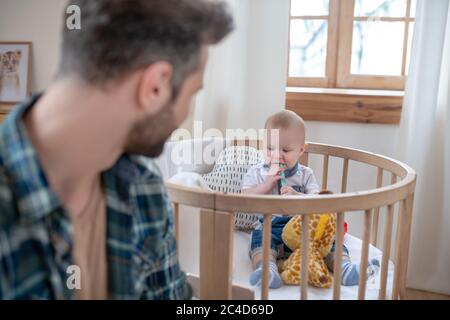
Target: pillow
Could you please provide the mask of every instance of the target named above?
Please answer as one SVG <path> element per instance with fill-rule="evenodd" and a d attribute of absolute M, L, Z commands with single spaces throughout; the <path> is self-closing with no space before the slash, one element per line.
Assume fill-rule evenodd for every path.
<path fill-rule="evenodd" d="M 229 193 L 241 193 L 243 177 L 252 166 L 264 160 L 262 153 L 253 147 L 243 146 L 233 146 L 225 149 L 220 153 L 211 172 L 202 176 L 204 180 L 211 190 L 218 192 Z M 235 214 L 235 229 L 248 232 L 254 228 L 254 224 L 258 219 L 258 215 L 239 212 Z"/>
<path fill-rule="evenodd" d="M 181 185 L 188 187 L 196 187 L 207 190 L 210 190 L 208 186 L 200 174 L 193 172 L 180 172 L 172 177 L 167 181 L 169 182 Z"/>

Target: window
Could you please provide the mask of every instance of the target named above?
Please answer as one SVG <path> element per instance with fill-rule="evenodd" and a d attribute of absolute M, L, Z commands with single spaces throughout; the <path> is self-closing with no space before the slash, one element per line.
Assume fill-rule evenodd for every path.
<path fill-rule="evenodd" d="M 415 8 L 416 0 L 291 0 L 289 48 L 289 71 L 288 86 L 320 87 L 331 88 L 354 88 L 393 90 L 403 90 L 407 73 L 408 62 L 414 24 Z"/>
<path fill-rule="evenodd" d="M 286 104 L 287 108 L 297 112 L 307 120 L 388 123 L 394 124 L 399 122 L 403 97 L 403 92 L 408 69 L 415 14 L 416 0 L 291 0 L 290 17 L 288 71 Z"/>

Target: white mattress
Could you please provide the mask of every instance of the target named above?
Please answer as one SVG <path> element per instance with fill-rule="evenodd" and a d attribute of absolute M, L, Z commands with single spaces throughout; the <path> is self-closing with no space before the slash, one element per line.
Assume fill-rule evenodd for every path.
<path fill-rule="evenodd" d="M 181 267 L 184 271 L 191 274 L 198 275 L 199 271 L 199 220 L 198 209 L 183 206 L 181 210 L 185 211 L 180 216 L 180 238 L 178 242 L 179 250 L 179 256 Z M 249 283 L 249 276 L 252 271 L 251 262 L 248 255 L 248 251 L 250 242 L 250 234 L 242 232 L 235 231 L 234 240 L 233 265 L 233 283 L 254 290 L 256 299 L 260 299 L 260 289 L 252 287 Z M 283 300 L 296 299 L 300 299 L 300 286 L 293 286 L 283 285 L 280 289 L 269 289 L 269 298 Z M 348 234 L 344 238 L 344 242 L 348 248 L 353 262 L 359 263 L 361 255 L 361 240 Z M 308 293 L 308 299 L 332 299 L 332 289 L 322 289 L 309 286 Z M 366 299 L 378 299 L 379 275 L 367 283 L 366 295 Z M 357 299 L 358 290 L 358 286 L 341 286 L 341 299 Z M 394 268 L 393 262 L 389 262 L 388 270 L 387 297 L 390 297 Z M 369 258 L 378 258 L 381 264 L 382 251 L 370 245 L 369 252 Z"/>
<path fill-rule="evenodd" d="M 234 253 L 233 276 L 233 283 L 238 284 L 245 287 L 252 288 L 249 283 L 249 276 L 252 271 L 251 261 L 248 257 L 248 245 L 250 241 L 250 234 L 236 231 L 234 239 Z M 300 286 L 287 285 L 283 285 L 280 289 L 269 289 L 269 299 L 281 300 L 300 299 Z M 348 248 L 353 262 L 360 263 L 362 241 L 358 238 L 347 234 L 344 238 L 344 243 Z M 326 289 L 309 286 L 308 291 L 308 299 L 317 300 L 328 299 L 332 299 L 332 289 Z M 379 274 L 367 282 L 366 297 L 367 300 L 378 299 L 378 294 L 380 278 Z M 341 299 L 346 300 L 357 299 L 358 291 L 358 286 L 341 286 Z M 387 296 L 390 297 L 394 268 L 393 262 L 389 262 L 388 273 L 388 285 Z M 381 263 L 382 252 L 373 246 L 369 246 L 369 258 L 378 258 Z M 256 300 L 261 298 L 260 287 L 254 287 L 255 295 Z"/>

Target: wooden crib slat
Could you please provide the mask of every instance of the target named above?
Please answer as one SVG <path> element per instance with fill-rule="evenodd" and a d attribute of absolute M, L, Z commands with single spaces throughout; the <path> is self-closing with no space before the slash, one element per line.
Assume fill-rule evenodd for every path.
<path fill-rule="evenodd" d="M 251 140 L 250 142 L 250 146 L 257 149 L 258 150 L 263 149 L 263 142 L 261 140 L 257 139 L 255 140 Z"/>
<path fill-rule="evenodd" d="M 349 163 L 349 159 L 347 158 L 345 158 L 343 162 L 343 166 L 342 183 L 341 192 L 344 193 L 346 193 L 347 189 L 348 169 Z"/>
<path fill-rule="evenodd" d="M 175 237 L 178 242 L 179 239 L 179 204 L 177 203 L 173 203 L 174 220 L 175 228 Z"/>
<path fill-rule="evenodd" d="M 342 256 L 343 233 L 344 217 L 344 213 L 338 213 L 337 218 L 337 226 L 336 245 L 335 258 L 334 269 L 333 274 L 334 272 L 334 277 L 333 300 L 339 300 L 340 298 L 341 272 Z M 341 192 L 346 194 L 347 188 L 348 172 L 349 162 L 349 158 L 344 158 L 343 160 L 342 181 Z"/>
<path fill-rule="evenodd" d="M 175 235 L 174 233 L 177 245 L 177 257 L 179 257 L 179 218 L 179 204 L 177 203 L 172 203 L 173 207 L 174 217 L 175 231 L 174 229 Z"/>
<path fill-rule="evenodd" d="M 414 199 L 414 194 L 408 196 L 404 201 L 405 210 L 404 223 L 402 233 L 402 238 L 401 261 L 400 268 L 399 291 L 400 299 L 405 301 L 406 297 L 406 285 L 407 269 L 409 253 L 409 249 L 411 233 L 412 215 L 412 210 Z"/>
<path fill-rule="evenodd" d="M 234 214 L 227 212 L 217 212 L 206 210 L 201 210 L 200 225 L 200 299 L 232 299 L 232 268 L 233 246 Z"/>
<path fill-rule="evenodd" d="M 327 189 L 328 175 L 329 159 L 329 155 L 324 155 L 323 166 L 322 183 L 322 188 L 323 190 Z"/>
<path fill-rule="evenodd" d="M 232 142 L 232 146 L 247 146 L 249 145 L 249 141 L 247 137 L 247 139 L 240 139 L 234 138 Z"/>
<path fill-rule="evenodd" d="M 382 257 L 381 268 L 380 281 L 379 300 L 386 300 L 386 294 L 387 280 L 389 260 L 391 248 L 392 231 L 393 227 L 394 204 L 387 205 L 388 206 L 383 228 L 383 242 Z M 396 183 L 396 177 L 393 173 L 391 176 L 391 184 Z"/>
<path fill-rule="evenodd" d="M 309 153 L 307 152 L 305 152 L 300 158 L 299 160 L 300 164 L 305 165 L 303 166 L 308 166 L 309 160 Z"/>
<path fill-rule="evenodd" d="M 403 201 L 401 201 L 399 207 L 397 220 L 396 239 L 396 245 L 394 263 L 395 263 L 394 272 L 393 286 L 392 293 L 392 300 L 397 300 L 399 292 L 399 282 L 401 267 L 401 261 L 400 257 L 401 249 L 401 237 L 403 221 L 404 212 L 405 210 Z"/>
<path fill-rule="evenodd" d="M 344 213 L 337 213 L 337 220 L 336 225 L 337 225 L 335 245 L 335 257 L 333 271 L 333 300 L 340 300 L 341 278 L 342 251 L 344 224 Z"/>
<path fill-rule="evenodd" d="M 372 235 L 372 239 L 371 243 L 374 247 L 375 246 L 377 245 L 378 237 L 378 233 L 379 215 L 380 207 L 376 207 L 373 216 Z M 376 188 L 380 188 L 382 186 L 383 178 L 383 170 L 382 168 L 378 168 L 377 177 Z"/>
<path fill-rule="evenodd" d="M 309 248 L 309 215 L 302 215 L 302 235 L 301 239 L 302 243 L 301 272 L 301 300 L 307 300 L 308 288 L 308 282 Z"/>
<path fill-rule="evenodd" d="M 358 289 L 358 300 L 364 300 L 365 298 L 367 271 L 369 251 L 370 234 L 371 228 L 372 214 L 372 210 L 370 209 L 365 211 L 364 220 L 364 230 L 362 246 L 362 250 L 360 266 L 359 288 Z"/>
<path fill-rule="evenodd" d="M 269 278 L 269 265 L 271 245 L 271 222 L 272 218 L 270 214 L 264 215 L 263 236 L 263 246 L 262 271 L 262 275 L 261 300 L 268 300 Z"/>
<path fill-rule="evenodd" d="M 216 253 L 215 259 L 216 263 L 215 271 L 217 272 L 216 277 L 217 277 L 216 290 L 220 292 L 224 292 L 227 294 L 221 298 L 224 299 L 232 299 L 232 281 L 233 251 L 234 229 L 234 213 L 226 213 L 216 212 L 214 225 L 215 229 L 214 249 Z"/>
<path fill-rule="evenodd" d="M 263 140 L 255 139 L 251 139 L 248 137 L 244 138 L 246 139 L 240 139 L 234 138 L 231 143 L 231 146 L 244 146 L 256 148 L 258 150 L 262 149 L 264 148 L 264 144 Z"/>
<path fill-rule="evenodd" d="M 206 210 L 201 210 L 200 215 L 200 285 L 200 294 L 199 292 L 200 299 L 206 299 L 210 298 L 214 295 L 214 291 L 212 283 L 214 280 L 214 215 L 212 211 Z"/>
<path fill-rule="evenodd" d="M 381 268 L 380 281 L 379 300 L 385 300 L 386 298 L 387 277 L 390 252 L 391 244 L 392 231 L 393 217 L 393 213 L 394 205 L 390 204 L 388 207 L 385 219 L 383 230 L 383 244 L 382 257 Z"/>

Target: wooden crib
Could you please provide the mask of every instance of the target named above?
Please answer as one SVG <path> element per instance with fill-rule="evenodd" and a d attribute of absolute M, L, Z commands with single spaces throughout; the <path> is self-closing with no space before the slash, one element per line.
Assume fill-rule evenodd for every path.
<path fill-rule="evenodd" d="M 271 215 L 276 214 L 303 215 L 301 276 L 300 299 L 307 299 L 308 290 L 308 245 L 309 241 L 308 220 L 310 214 L 333 212 L 337 212 L 336 243 L 342 243 L 344 232 L 344 212 L 363 211 L 364 218 L 358 299 L 365 299 L 366 287 L 366 278 L 369 244 L 377 244 L 379 219 L 383 213 L 380 209 L 386 207 L 383 227 L 382 256 L 380 276 L 379 299 L 388 299 L 386 292 L 387 277 L 394 221 L 394 207 L 398 202 L 399 206 L 397 218 L 396 242 L 394 260 L 395 267 L 392 288 L 392 299 L 405 299 L 407 270 L 416 174 L 412 168 L 394 159 L 365 151 L 336 146 L 314 143 L 309 143 L 307 151 L 299 161 L 307 166 L 309 155 L 315 154 L 323 156 L 322 189 L 327 189 L 330 157 L 342 158 L 342 178 L 340 194 L 300 197 L 285 197 L 262 195 L 227 194 L 208 191 L 167 183 L 168 191 L 174 206 L 175 220 L 175 232 L 178 239 L 179 232 L 179 205 L 185 205 L 201 209 L 200 218 L 200 254 L 199 299 L 235 299 L 236 288 L 233 288 L 232 275 L 234 212 L 257 212 L 264 215 L 263 243 L 263 272 L 261 294 L 261 299 L 268 300 L 269 270 L 269 257 L 271 230 Z M 373 167 L 376 173 L 376 185 L 374 189 L 364 191 L 347 193 L 347 185 L 350 160 Z M 336 256 L 334 268 L 333 299 L 340 299 L 340 280 L 342 256 L 342 246 L 336 246 Z M 258 148 L 262 145 L 257 141 L 233 141 L 234 145 L 248 145 Z M 383 186 L 383 172 L 390 172 L 390 185 Z M 301 212 L 296 212 L 297 208 L 302 208 Z"/>

